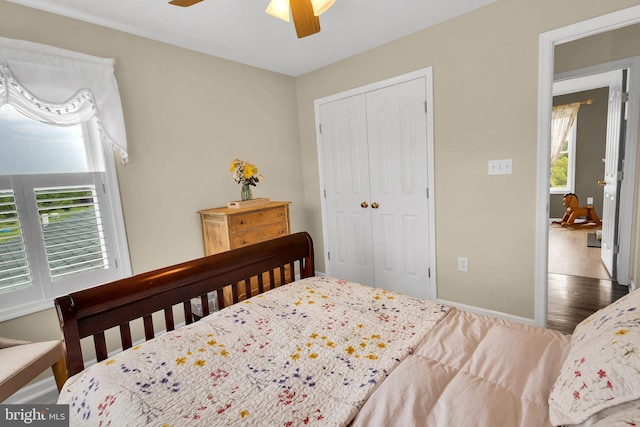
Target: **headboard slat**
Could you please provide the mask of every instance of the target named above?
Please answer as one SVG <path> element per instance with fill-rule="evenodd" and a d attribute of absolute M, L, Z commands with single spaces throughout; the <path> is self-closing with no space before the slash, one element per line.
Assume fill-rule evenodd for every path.
<path fill-rule="evenodd" d="M 259 274 L 257 277 L 258 287 L 258 293 L 260 294 L 264 292 L 264 283 L 263 274 Z"/>
<path fill-rule="evenodd" d="M 146 315 L 142 317 L 144 326 L 145 338 L 147 340 L 154 338 L 155 334 L 154 332 L 153 319 L 151 315 Z"/>
<path fill-rule="evenodd" d="M 189 324 L 193 323 L 193 314 L 192 312 L 190 300 L 183 302 L 183 307 L 185 314 L 185 324 Z"/>
<path fill-rule="evenodd" d="M 130 327 L 130 325 L 127 321 L 127 323 L 123 324 L 120 325 L 120 333 L 123 349 L 127 349 L 132 347 L 132 339 Z"/>
<path fill-rule="evenodd" d="M 97 333 L 93 335 L 97 361 L 105 360 L 108 356 L 105 335 L 103 331 Z"/>
<path fill-rule="evenodd" d="M 252 291 L 251 280 L 252 279 L 248 278 L 244 280 L 245 292 L 245 299 L 251 297 L 252 295 Z"/>
<path fill-rule="evenodd" d="M 166 330 L 169 331 L 174 330 L 175 328 L 173 313 L 173 311 L 172 307 L 168 307 L 164 309 L 165 323 Z"/>

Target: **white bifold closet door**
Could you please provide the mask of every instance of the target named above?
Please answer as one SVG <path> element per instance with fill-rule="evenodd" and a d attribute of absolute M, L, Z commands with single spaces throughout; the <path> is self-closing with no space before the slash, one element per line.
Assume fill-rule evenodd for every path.
<path fill-rule="evenodd" d="M 426 86 L 426 78 L 417 79 L 326 103 L 320 106 L 321 136 L 329 259 L 329 271 L 332 276 L 355 281 L 424 298 L 430 298 L 429 254 Z"/>

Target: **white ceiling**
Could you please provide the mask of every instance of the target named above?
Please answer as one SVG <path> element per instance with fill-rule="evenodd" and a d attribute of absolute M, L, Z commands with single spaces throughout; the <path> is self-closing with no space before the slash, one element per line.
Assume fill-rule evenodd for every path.
<path fill-rule="evenodd" d="M 294 25 L 263 13 L 270 0 L 206 0 L 187 8 L 169 5 L 166 0 L 7 0 L 12 2 L 130 33 L 261 68 L 293 76 L 297 76 L 375 47 L 491 3 L 496 0 L 337 0 L 331 9 L 320 16 L 321 32 L 302 39 L 296 37 Z"/>

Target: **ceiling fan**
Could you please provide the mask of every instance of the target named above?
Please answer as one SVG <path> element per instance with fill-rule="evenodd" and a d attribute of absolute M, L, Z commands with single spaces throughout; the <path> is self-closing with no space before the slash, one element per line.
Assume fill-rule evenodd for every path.
<path fill-rule="evenodd" d="M 290 22 L 290 13 L 293 19 L 298 39 L 320 32 L 320 25 L 318 16 L 330 8 L 336 0 L 271 0 L 265 12 L 288 22 Z M 185 7 L 191 6 L 204 0 L 171 0 L 168 4 Z"/>

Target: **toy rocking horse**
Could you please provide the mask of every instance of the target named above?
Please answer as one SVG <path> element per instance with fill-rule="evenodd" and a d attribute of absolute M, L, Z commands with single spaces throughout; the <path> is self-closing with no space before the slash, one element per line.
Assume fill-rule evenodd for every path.
<path fill-rule="evenodd" d="M 563 196 L 563 205 L 567 208 L 563 217 L 560 221 L 553 221 L 553 223 L 562 225 L 564 227 L 572 227 L 576 228 L 585 227 L 597 227 L 601 225 L 601 221 L 598 216 L 593 206 L 579 206 L 578 197 L 573 193 L 568 193 Z M 579 218 L 585 218 L 584 221 L 574 222 Z"/>

